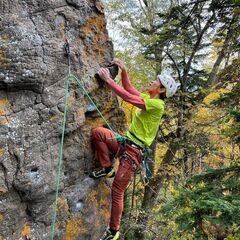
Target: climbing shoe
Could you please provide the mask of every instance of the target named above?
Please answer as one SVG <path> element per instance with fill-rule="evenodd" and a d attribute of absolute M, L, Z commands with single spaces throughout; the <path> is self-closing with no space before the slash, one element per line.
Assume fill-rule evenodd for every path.
<path fill-rule="evenodd" d="M 118 240 L 119 239 L 119 235 L 120 235 L 119 231 L 117 231 L 114 233 L 112 233 L 110 229 L 108 229 L 100 240 Z"/>
<path fill-rule="evenodd" d="M 110 166 L 112 167 L 97 169 L 99 170 L 94 170 L 89 176 L 92 178 L 97 179 L 102 177 L 106 177 L 105 176 L 109 178 L 111 178 L 115 176 L 115 174 L 114 167 Z"/>

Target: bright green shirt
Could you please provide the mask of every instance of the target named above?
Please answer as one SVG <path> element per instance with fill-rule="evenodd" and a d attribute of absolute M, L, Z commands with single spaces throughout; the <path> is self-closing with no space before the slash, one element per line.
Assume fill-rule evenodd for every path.
<path fill-rule="evenodd" d="M 136 109 L 135 113 L 134 114 L 132 122 L 126 134 L 129 139 L 140 145 L 144 145 L 129 133 L 129 131 L 142 141 L 145 145 L 149 147 L 152 143 L 154 140 L 158 130 L 163 113 L 165 104 L 163 100 L 159 99 L 153 99 L 147 94 L 143 94 L 143 93 L 139 96 L 144 99 L 146 110 Z"/>

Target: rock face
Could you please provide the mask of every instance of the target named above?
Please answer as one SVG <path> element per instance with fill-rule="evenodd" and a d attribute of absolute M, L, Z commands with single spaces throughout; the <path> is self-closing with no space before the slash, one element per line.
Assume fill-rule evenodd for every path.
<path fill-rule="evenodd" d="M 0 0 L 0 7 L 0 177 L 0 240 L 13 240 L 22 239 L 23 235 L 30 234 L 32 240 L 36 239 L 41 240 L 50 239 L 58 164 L 65 95 L 65 79 L 68 73 L 67 59 L 65 55 L 63 46 L 65 36 L 69 40 L 71 49 L 71 71 L 80 79 L 103 114 L 116 131 L 124 129 L 124 114 L 118 107 L 117 98 L 103 85 L 98 83 L 94 76 L 99 67 L 107 64 L 112 60 L 113 49 L 108 37 L 102 3 L 97 0 Z M 105 125 L 96 111 L 78 85 L 71 80 L 69 91 L 69 97 L 62 166 L 55 233 L 55 239 L 75 240 L 98 239 L 108 224 L 110 195 L 109 184 L 103 180 L 97 182 L 90 179 L 86 173 L 93 167 L 92 152 L 90 141 L 91 128 Z"/>

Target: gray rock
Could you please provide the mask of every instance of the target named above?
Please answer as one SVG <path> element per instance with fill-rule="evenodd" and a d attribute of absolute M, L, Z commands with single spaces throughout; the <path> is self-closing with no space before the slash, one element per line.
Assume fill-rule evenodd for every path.
<path fill-rule="evenodd" d="M 94 77 L 100 66 L 108 65 L 113 57 L 113 51 L 112 44 L 109 40 L 101 1 L 73 0 L 25 0 L 21 1 L 1 0 L 0 5 L 0 175 L 0 239 L 9 240 L 21 239 L 22 233 L 31 230 L 31 240 L 44 240 L 50 238 L 58 171 L 59 150 L 61 141 L 62 127 L 66 88 L 66 77 L 69 71 L 66 56 L 64 50 L 64 37 L 69 39 L 71 53 L 71 72 L 75 74 L 113 127 L 115 131 L 124 129 L 124 117 L 118 106 L 116 98 L 104 85 L 100 85 Z M 88 98 L 75 81 L 69 80 L 69 98 L 67 108 L 67 118 L 60 180 L 55 239 L 98 239 L 108 224 L 110 195 L 109 186 L 103 181 L 94 181 L 86 176 L 93 166 L 93 160 L 90 139 L 91 128 L 99 126 L 99 115 L 92 107 Z"/>

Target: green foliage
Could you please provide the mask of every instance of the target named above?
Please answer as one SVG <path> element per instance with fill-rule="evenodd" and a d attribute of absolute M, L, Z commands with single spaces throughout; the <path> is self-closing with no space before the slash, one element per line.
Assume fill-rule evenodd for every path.
<path fill-rule="evenodd" d="M 226 65 L 230 64 L 239 44 L 237 30 L 240 24 L 233 18 L 237 8 L 233 1 L 229 0 L 179 1 L 167 1 L 151 0 L 145 1 L 131 0 L 127 1 L 117 0 L 104 0 L 111 4 L 106 7 L 112 11 L 110 24 L 114 27 L 118 26 L 117 37 L 117 49 L 116 56 L 124 60 L 129 68 L 130 79 L 139 90 L 144 91 L 149 80 L 151 80 L 165 68 L 173 68 L 173 74 L 183 85 L 175 98 L 167 100 L 167 110 L 161 126 L 167 148 L 169 139 L 175 143 L 177 150 L 172 162 L 168 160 L 177 169 L 173 176 L 176 186 L 191 174 L 184 174 L 189 171 L 193 175 L 206 169 L 208 163 L 203 161 L 214 153 L 223 153 L 210 140 L 213 128 L 217 129 L 217 124 L 226 125 L 223 134 L 229 136 L 232 143 L 238 143 L 239 129 L 239 89 L 236 84 L 239 80 L 238 62 L 234 61 L 232 66 L 226 68 L 220 73 L 219 82 L 227 83 L 224 87 L 228 87 L 228 83 L 233 83 L 235 90 L 223 95 L 221 100 L 207 110 L 212 111 L 216 108 L 222 108 L 228 113 L 226 118 L 209 123 L 209 132 L 202 131 L 197 124 L 191 124 L 192 117 L 204 98 L 212 89 L 206 88 L 209 84 L 207 79 L 215 60 L 210 56 L 213 41 L 218 41 L 220 50 L 228 32 L 232 27 L 228 47 L 228 54 L 224 55 Z M 199 239 L 221 239 L 220 234 L 224 235 L 233 240 L 238 239 L 239 225 L 239 178 L 236 173 L 239 169 L 231 176 L 232 172 L 211 170 L 206 174 L 196 176 L 202 179 L 200 180 L 193 178 L 193 182 L 189 181 L 184 188 L 180 189 L 177 193 L 172 195 L 170 190 L 162 193 L 164 183 L 169 180 L 164 177 L 158 178 L 161 182 L 151 187 L 156 191 L 157 185 L 161 186 L 160 194 L 154 197 L 163 199 L 157 206 L 147 206 L 153 210 L 149 214 L 149 220 L 144 228 L 137 220 L 142 218 L 143 213 L 139 211 L 142 198 L 142 190 L 138 197 L 138 206 L 131 214 L 134 221 L 129 224 L 129 216 L 126 210 L 123 221 L 123 228 L 129 233 L 126 239 L 135 239 L 132 230 L 140 227 L 146 234 L 144 239 L 166 239 L 177 240 L 182 239 L 186 240 Z M 226 164 L 224 154 L 220 155 L 221 167 Z M 169 203 L 165 205 L 164 211 L 158 211 L 164 201 Z M 223 135 L 219 130 L 216 135 Z M 216 52 L 215 57 L 221 54 Z M 219 63 L 220 68 L 224 66 Z M 208 69 L 205 68 L 208 62 Z M 159 165 L 162 159 L 158 160 Z"/>
<path fill-rule="evenodd" d="M 239 106 L 240 100 L 240 83 L 238 79 L 239 75 L 240 66 L 240 62 L 239 60 L 235 60 L 232 65 L 228 66 L 227 68 L 223 70 L 220 76 L 221 81 L 220 81 L 219 85 L 225 87 L 227 86 L 226 83 L 233 83 L 233 85 L 232 89 L 228 92 L 224 94 L 218 99 L 212 102 L 213 105 L 224 108 L 228 114 L 225 119 L 225 123 L 229 123 L 229 127 L 223 131 L 223 133 L 230 137 L 232 141 L 238 144 L 240 143 L 240 104 Z"/>
<path fill-rule="evenodd" d="M 179 195 L 172 201 L 164 206 L 161 211 L 166 216 L 174 217 L 178 227 L 178 231 L 184 233 L 192 233 L 195 238 L 193 239 L 204 239 L 208 236 L 212 236 L 217 239 L 222 235 L 226 237 L 230 235 L 234 236 L 240 233 L 240 166 L 232 166 L 232 167 L 220 169 L 210 169 L 207 173 L 195 176 L 188 181 L 187 182 L 184 187 L 178 189 Z"/>
<path fill-rule="evenodd" d="M 129 77 L 134 86 L 141 91 L 146 91 L 146 88 L 150 81 L 154 80 L 156 76 L 155 77 L 154 63 L 150 60 L 146 60 L 143 55 L 144 54 L 138 53 L 140 54 L 133 54 L 135 53 L 129 50 L 124 50 L 126 51 L 116 51 L 116 52 L 115 56 L 123 60 L 128 68 L 128 71 Z"/>

